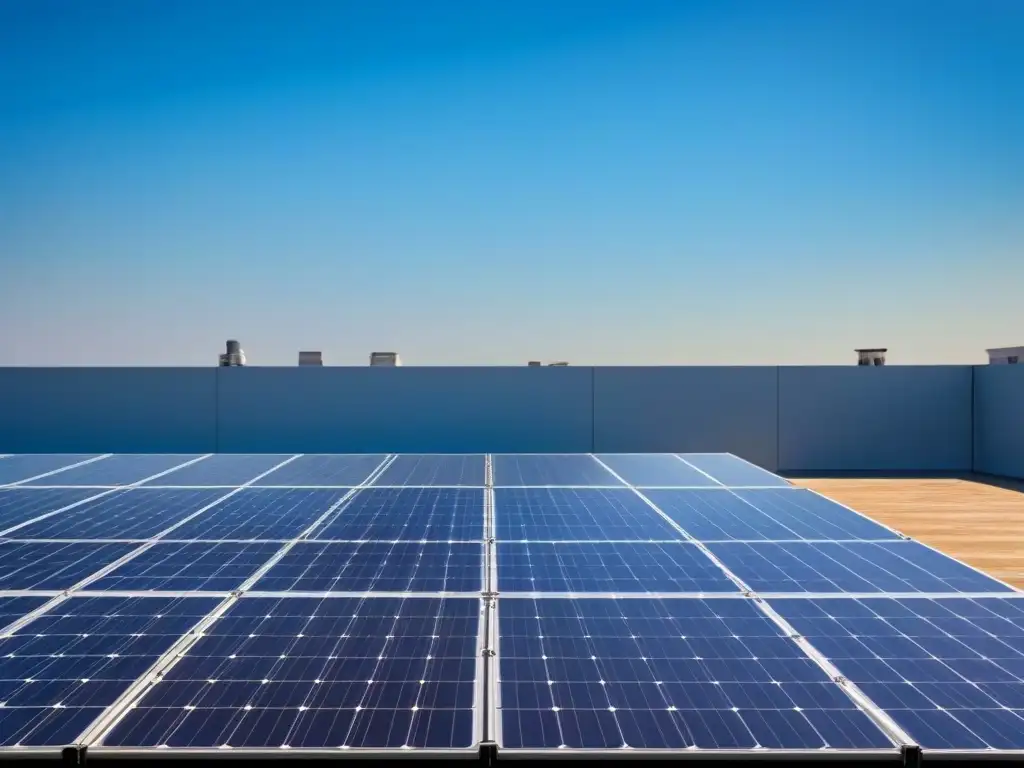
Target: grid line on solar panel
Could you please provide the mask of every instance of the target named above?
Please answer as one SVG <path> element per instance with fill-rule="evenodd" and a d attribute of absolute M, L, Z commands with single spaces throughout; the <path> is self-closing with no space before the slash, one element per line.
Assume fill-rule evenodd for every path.
<path fill-rule="evenodd" d="M 859 707 L 765 615 L 747 599 L 543 599 L 498 600 L 498 642 L 499 748 L 534 750 L 585 749 L 608 750 L 626 746 L 636 749 L 893 749 L 894 744 Z"/>
<path fill-rule="evenodd" d="M 673 454 L 595 454 L 596 459 L 633 487 L 692 487 L 697 488 L 712 487 L 719 488 L 723 487 L 716 480 L 690 466 Z"/>
<path fill-rule="evenodd" d="M 426 543 L 336 542 L 315 544 L 302 541 L 296 543 L 255 583 L 254 588 L 262 591 L 429 592 L 479 592 L 482 588 L 482 576 L 485 565 L 482 544 L 430 542 Z"/>
<path fill-rule="evenodd" d="M 313 532 L 314 537 L 324 540 L 383 540 L 480 541 L 483 537 L 484 513 L 484 489 L 454 488 L 381 489 L 375 488 L 358 489 L 350 499 Z"/>
<path fill-rule="evenodd" d="M 75 743 L 76 737 L 146 671 L 156 659 L 200 621 L 219 601 L 200 598 L 70 598 L 34 619 L 0 641 L 0 746 L 62 746 Z"/>
<path fill-rule="evenodd" d="M 482 669 L 480 599 L 390 598 L 273 599 L 249 598 L 238 601 L 203 628 L 202 636 L 164 668 L 160 677 L 138 691 L 120 719 L 112 719 L 87 736 L 90 743 L 108 747 L 183 747 L 400 749 L 470 750 L 480 742 L 479 685 Z"/>
<path fill-rule="evenodd" d="M 665 544 L 641 542 L 619 543 L 591 542 L 538 543 L 502 542 L 497 545 L 498 592 L 613 593 L 631 592 L 670 593 L 738 592 L 738 586 L 693 543 L 677 541 Z"/>
<path fill-rule="evenodd" d="M 254 483 L 257 487 L 270 486 L 291 488 L 296 487 L 355 487 L 372 482 L 375 477 L 393 461 L 393 455 L 379 454 L 301 454 L 293 461 L 261 478 L 258 483 Z"/>
<path fill-rule="evenodd" d="M 47 539 L 86 540 L 96 537 L 119 539 L 150 539 L 199 512 L 210 507 L 225 496 L 224 492 L 210 489 L 192 490 L 181 489 L 165 490 L 135 488 L 122 490 L 85 502 L 51 517 L 24 525 L 17 530 L 17 537 L 27 539 Z"/>
<path fill-rule="evenodd" d="M 708 549 L 734 574 L 741 579 L 755 592 L 805 592 L 828 593 L 871 592 L 916 592 L 931 593 L 954 592 L 1010 592 L 1013 588 L 939 552 L 911 540 L 879 543 L 856 542 L 812 544 L 805 542 L 782 544 L 774 542 L 739 544 L 732 542 L 708 545 Z"/>
<path fill-rule="evenodd" d="M 492 482 L 495 487 L 517 487 L 522 486 L 545 487 L 616 487 L 622 484 L 590 454 L 492 454 L 493 475 Z"/>
<path fill-rule="evenodd" d="M 48 543 L 0 541 L 0 589 L 71 589 L 103 568 L 136 551 L 139 546 L 134 544 L 108 544 L 88 542 L 54 542 Z"/>
<path fill-rule="evenodd" d="M 46 604 L 50 598 L 36 595 L 26 595 L 22 596 L 0 596 L 0 635 L 4 634 L 4 629 Z"/>
<path fill-rule="evenodd" d="M 373 487 L 483 487 L 485 483 L 485 472 L 486 458 L 484 454 L 400 454 L 373 483 Z"/>
<path fill-rule="evenodd" d="M 877 540 L 906 538 L 896 532 L 806 489 L 787 488 L 783 489 L 730 489 L 714 490 L 644 489 L 644 495 L 697 540 L 823 540 Z"/>
<path fill-rule="evenodd" d="M 728 453 L 709 454 L 676 454 L 677 458 L 701 473 L 727 487 L 774 485 L 780 487 L 790 487 L 790 482 L 750 462 Z"/>
<path fill-rule="evenodd" d="M 12 489 L 0 489 L 0 536 L 5 537 L 34 521 L 46 519 L 51 515 L 69 510 L 88 501 L 103 497 L 94 490 L 74 489 Z"/>
<path fill-rule="evenodd" d="M 112 454 L 100 461 L 85 463 L 79 466 L 68 468 L 45 478 L 45 485 L 85 485 L 135 486 L 164 476 L 180 469 L 202 461 L 213 454 L 196 455 L 138 454 Z M 26 485 L 35 484 L 38 480 L 24 481 Z"/>
<path fill-rule="evenodd" d="M 565 489 L 557 488 L 540 489 L 494 488 L 494 518 L 497 539 L 504 541 L 535 541 L 678 540 L 681 536 L 677 529 L 649 506 L 638 493 L 628 487 L 611 490 L 588 488 Z"/>
<path fill-rule="evenodd" d="M 937 599 L 876 597 L 861 599 L 834 597 L 811 600 L 773 599 L 772 606 L 926 750 L 1024 750 L 1024 601 L 996 597 L 978 598 L 945 597 Z"/>
<path fill-rule="evenodd" d="M 12 485 L 38 479 L 42 479 L 72 467 L 106 458 L 112 454 L 44 454 L 38 455 L 30 454 L 8 455 L 0 464 L 0 486 Z"/>
<path fill-rule="evenodd" d="M 150 487 L 155 484 L 168 487 L 237 487 L 253 482 L 260 477 L 284 465 L 284 461 L 298 458 L 296 454 L 214 454 L 200 462 L 177 469 L 155 481 L 145 482 L 145 486 Z"/>

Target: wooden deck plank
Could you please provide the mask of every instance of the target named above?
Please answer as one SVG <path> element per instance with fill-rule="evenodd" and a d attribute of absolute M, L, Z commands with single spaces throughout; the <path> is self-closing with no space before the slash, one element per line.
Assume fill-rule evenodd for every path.
<path fill-rule="evenodd" d="M 1024 492 L 968 479 L 861 479 L 833 478 L 791 479 L 794 484 L 810 488 L 1015 586 L 1024 588 Z"/>

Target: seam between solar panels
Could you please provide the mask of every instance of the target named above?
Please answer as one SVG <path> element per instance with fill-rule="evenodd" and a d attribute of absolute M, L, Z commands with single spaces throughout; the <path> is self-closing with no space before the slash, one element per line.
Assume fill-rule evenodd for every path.
<path fill-rule="evenodd" d="M 98 462 L 116 455 L 111 453 L 106 453 L 49 471 L 25 478 L 16 482 L 0 485 L 3 488 L 16 488 L 20 487 L 25 483 L 32 482 L 33 480 L 40 479 L 61 473 L 74 468 Z"/>
<path fill-rule="evenodd" d="M 477 702 L 478 706 L 477 721 L 480 726 L 479 741 L 481 748 L 489 750 L 496 747 L 495 727 L 498 719 L 497 710 L 496 620 L 497 602 L 497 550 L 495 529 L 494 476 L 493 454 L 485 454 L 484 522 L 484 555 L 480 621 L 481 646 L 478 650 Z"/>
<path fill-rule="evenodd" d="M 595 460 L 633 491 L 636 495 L 694 544 L 731 580 L 751 599 L 756 607 L 783 632 L 785 636 L 797 645 L 807 658 L 814 662 L 849 699 L 898 747 L 917 746 L 913 739 L 880 707 L 876 704 L 853 683 L 843 676 L 838 668 L 808 641 L 797 633 L 793 627 L 764 600 L 759 597 L 744 581 L 735 574 L 703 544 L 692 536 L 635 487 L 631 485 L 594 455 Z"/>
<path fill-rule="evenodd" d="M 314 531 L 330 515 L 334 513 L 355 495 L 358 489 L 351 488 L 296 537 L 286 543 L 254 573 L 187 633 L 180 638 L 166 651 L 110 705 L 94 719 L 78 737 L 75 743 L 83 748 L 101 744 L 103 739 L 117 724 L 135 703 L 143 698 L 153 685 L 167 673 L 202 636 L 203 631 L 225 613 L 299 542 Z M 395 455 L 388 455 L 365 481 L 370 482 L 395 460 Z M 297 454 L 282 462 L 281 466 L 298 458 L 303 454 Z M 274 466 L 267 474 L 279 468 Z"/>

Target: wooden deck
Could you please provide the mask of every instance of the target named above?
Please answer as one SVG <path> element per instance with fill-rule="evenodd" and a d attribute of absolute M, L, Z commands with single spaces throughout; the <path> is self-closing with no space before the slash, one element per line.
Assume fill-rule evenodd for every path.
<path fill-rule="evenodd" d="M 831 498 L 1018 587 L 1024 588 L 1024 492 L 1018 487 L 999 487 L 973 479 L 802 479 L 790 478 L 794 484 L 811 488 Z"/>

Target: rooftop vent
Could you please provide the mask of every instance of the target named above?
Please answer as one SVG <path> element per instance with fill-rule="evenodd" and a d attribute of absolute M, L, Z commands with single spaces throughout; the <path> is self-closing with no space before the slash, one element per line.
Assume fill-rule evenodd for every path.
<path fill-rule="evenodd" d="M 229 367 L 244 366 L 246 362 L 245 354 L 241 348 L 239 340 L 228 340 L 226 343 L 226 352 L 219 355 L 218 361 L 219 367 Z"/>
<path fill-rule="evenodd" d="M 870 349 L 856 349 L 858 356 L 858 366 L 880 366 L 885 365 L 887 348 L 872 348 Z"/>
<path fill-rule="evenodd" d="M 373 352 L 370 356 L 370 366 L 402 366 L 399 354 L 395 352 Z"/>
<path fill-rule="evenodd" d="M 320 351 L 300 351 L 298 354 L 298 366 L 323 366 L 322 354 Z"/>

